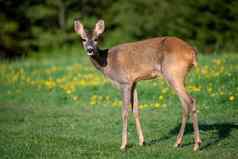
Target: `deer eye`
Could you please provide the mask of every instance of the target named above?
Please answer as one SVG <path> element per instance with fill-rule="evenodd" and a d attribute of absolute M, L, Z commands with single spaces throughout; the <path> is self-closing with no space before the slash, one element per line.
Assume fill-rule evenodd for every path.
<path fill-rule="evenodd" d="M 93 40 L 96 42 L 98 42 L 98 38 L 97 38 Z"/>
<path fill-rule="evenodd" d="M 86 42 L 86 39 L 80 39 L 84 42 Z"/>

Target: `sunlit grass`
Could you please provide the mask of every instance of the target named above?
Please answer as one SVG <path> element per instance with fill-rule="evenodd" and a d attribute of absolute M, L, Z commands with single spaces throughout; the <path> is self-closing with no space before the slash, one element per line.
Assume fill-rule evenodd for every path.
<path fill-rule="evenodd" d="M 146 140 L 150 145 L 142 148 L 135 146 L 137 142 L 136 134 L 132 118 L 129 124 L 129 136 L 132 146 L 126 154 L 119 151 L 121 127 L 120 123 L 120 109 L 122 104 L 119 91 L 111 86 L 111 82 L 93 67 L 85 54 L 51 57 L 31 58 L 12 62 L 0 61 L 0 88 L 1 92 L 0 101 L 0 154 L 5 158 L 119 158 L 123 157 L 130 158 L 206 158 L 214 157 L 219 158 L 237 158 L 238 124 L 238 62 L 238 55 L 231 54 L 204 56 L 199 56 L 199 65 L 191 71 L 186 81 L 188 91 L 197 99 L 202 138 L 204 142 L 201 152 L 192 153 L 192 129 L 190 125 L 185 138 L 185 148 L 177 150 L 172 148 L 179 128 L 180 116 L 180 103 L 174 92 L 169 87 L 162 77 L 156 80 L 145 81 L 138 83 L 138 91 Z"/>
<path fill-rule="evenodd" d="M 105 85 L 110 84 L 110 81 L 99 74 L 95 74 L 96 70 L 91 66 L 85 66 L 79 63 L 73 63 L 62 66 L 59 64 L 50 64 L 44 61 L 39 62 L 28 60 L 30 61 L 15 64 L 13 63 L 1 63 L 0 66 L 0 77 L 1 82 L 10 85 L 20 85 L 26 87 L 30 87 L 34 89 L 43 90 L 47 92 L 51 92 L 55 90 L 60 91 L 73 100 L 79 100 L 80 98 L 77 94 L 77 90 L 84 87 L 86 91 L 88 87 L 101 88 Z M 230 79 L 228 80 L 235 80 L 234 71 L 237 71 L 238 63 L 230 64 L 226 62 L 229 61 L 229 56 L 214 56 L 209 63 L 201 64 L 192 71 L 192 74 L 188 80 L 187 89 L 193 94 L 197 94 L 201 93 L 213 97 L 224 97 L 228 100 L 234 102 L 238 94 L 237 88 L 231 90 L 230 87 L 226 86 L 226 83 L 221 83 L 217 88 L 217 80 L 223 80 L 219 77 L 225 77 Z M 160 93 L 157 99 L 153 102 L 141 104 L 141 108 L 153 107 L 158 108 L 164 104 L 164 97 L 172 94 L 173 92 L 169 90 L 167 84 L 164 80 L 144 82 L 146 84 L 158 87 L 159 93 Z M 90 105 L 100 105 L 100 103 L 104 103 L 108 105 L 117 106 L 121 105 L 120 99 L 113 99 L 109 96 L 91 94 L 89 102 Z M 41 65 L 41 62 L 43 67 L 35 67 L 35 64 Z"/>

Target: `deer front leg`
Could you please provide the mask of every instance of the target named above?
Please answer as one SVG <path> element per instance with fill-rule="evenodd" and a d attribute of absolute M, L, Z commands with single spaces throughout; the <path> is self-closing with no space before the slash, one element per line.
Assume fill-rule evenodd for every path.
<path fill-rule="evenodd" d="M 132 85 L 126 84 L 127 85 L 123 85 L 121 86 L 122 92 L 123 101 L 122 114 L 122 141 L 120 149 L 123 150 L 125 150 L 128 144 L 128 108 L 131 103 L 130 104 L 131 98 L 131 93 Z"/>
<path fill-rule="evenodd" d="M 135 86 L 134 87 L 132 91 L 132 102 L 133 112 L 136 124 L 137 133 L 139 138 L 139 144 L 140 146 L 144 145 L 144 137 L 140 121 L 140 114 L 139 105 L 137 92 Z"/>

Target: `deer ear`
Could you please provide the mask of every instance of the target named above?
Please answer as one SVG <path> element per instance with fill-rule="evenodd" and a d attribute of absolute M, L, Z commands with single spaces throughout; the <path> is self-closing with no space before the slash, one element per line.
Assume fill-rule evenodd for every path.
<path fill-rule="evenodd" d="M 104 32 L 105 27 L 104 20 L 98 20 L 96 24 L 94 29 L 94 33 L 98 36 Z"/>
<path fill-rule="evenodd" d="M 86 35 L 83 24 L 77 19 L 78 20 L 74 20 L 74 29 L 76 33 L 80 34 L 81 37 L 84 38 L 86 37 Z"/>

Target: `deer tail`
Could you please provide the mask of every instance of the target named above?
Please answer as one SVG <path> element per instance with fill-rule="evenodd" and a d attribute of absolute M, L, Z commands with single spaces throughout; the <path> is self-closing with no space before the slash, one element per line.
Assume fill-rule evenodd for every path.
<path fill-rule="evenodd" d="M 198 64 L 197 59 L 197 51 L 198 53 L 197 49 L 194 49 L 193 54 L 192 52 L 192 57 L 193 61 L 192 62 L 193 66 L 195 66 L 195 68 Z"/>

